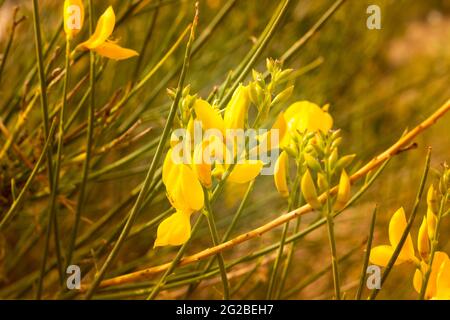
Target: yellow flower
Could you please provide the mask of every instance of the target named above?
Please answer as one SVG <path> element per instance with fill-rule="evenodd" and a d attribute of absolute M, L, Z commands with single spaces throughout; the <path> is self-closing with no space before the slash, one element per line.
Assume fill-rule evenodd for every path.
<path fill-rule="evenodd" d="M 389 235 L 390 245 L 384 245 L 378 246 L 372 249 L 370 253 L 370 262 L 377 265 L 383 266 L 387 265 L 392 255 L 398 244 L 407 225 L 405 213 L 402 207 L 395 212 L 390 221 L 389 226 Z M 396 259 L 395 266 L 405 262 L 414 262 L 419 263 L 418 259 L 415 256 L 413 243 L 410 234 L 408 234 L 407 238 L 401 250 L 397 260 Z"/>
<path fill-rule="evenodd" d="M 449 273 L 450 263 L 448 255 L 445 252 L 437 251 L 434 257 L 425 295 L 425 299 L 450 299 L 450 275 Z M 420 269 L 416 269 L 413 280 L 413 285 L 416 291 L 420 293 L 422 285 L 423 275 L 427 272 L 428 266 L 423 260 L 420 265 Z"/>
<path fill-rule="evenodd" d="M 288 197 L 289 195 L 289 191 L 287 182 L 288 166 L 288 156 L 286 152 L 282 151 L 277 160 L 275 165 L 274 172 L 274 179 L 275 185 L 279 193 L 280 193 L 282 197 Z"/>
<path fill-rule="evenodd" d="M 64 30 L 68 38 L 71 39 L 79 33 L 83 25 L 84 21 L 84 8 L 82 0 L 65 0 L 64 3 L 63 15 L 64 21 Z"/>
<path fill-rule="evenodd" d="M 333 120 L 330 114 L 322 109 L 317 105 L 311 102 L 307 101 L 301 101 L 295 103 L 288 107 L 284 114 L 288 127 L 289 131 L 293 132 L 294 130 L 298 130 L 302 132 L 306 131 L 309 132 L 321 131 L 325 133 L 331 129 L 333 125 Z"/>
<path fill-rule="evenodd" d="M 115 16 L 113 8 L 110 5 L 107 10 L 103 13 L 98 22 L 95 31 L 88 40 L 80 44 L 77 48 L 83 48 L 88 50 L 92 50 L 104 57 L 116 60 L 121 60 L 136 56 L 139 54 L 135 51 L 130 49 L 124 48 L 107 39 L 111 36 L 115 26 Z"/>
<path fill-rule="evenodd" d="M 244 121 L 248 108 L 249 103 L 247 87 L 240 86 L 235 92 L 225 111 L 224 120 L 214 107 L 210 105 L 207 101 L 199 99 L 194 103 L 194 109 L 196 116 L 196 120 L 200 121 L 204 130 L 218 129 L 223 135 L 227 129 L 242 129 L 244 126 Z M 252 160 L 240 159 L 234 167 L 228 178 L 228 182 L 241 183 L 246 183 L 256 178 L 262 169 L 264 163 L 259 160 Z M 215 155 L 220 161 L 216 163 L 212 174 L 220 178 L 229 166 L 229 162 L 231 158 L 232 151 L 228 150 L 222 140 L 215 136 L 209 136 L 210 140 L 214 138 L 214 143 L 210 142 L 214 149 L 224 150 L 222 154 Z M 209 181 L 204 175 L 201 180 L 205 181 Z M 282 126 L 279 122 L 277 125 Z"/>
<path fill-rule="evenodd" d="M 165 246 L 169 245 L 176 246 L 182 245 L 184 243 L 189 239 L 191 231 L 190 218 L 190 214 L 180 211 L 178 211 L 169 217 L 162 221 L 158 227 L 157 232 L 157 237 L 154 244 L 154 247 L 161 246 Z"/>
<path fill-rule="evenodd" d="M 162 171 L 163 183 L 165 184 L 168 197 L 173 207 L 181 211 L 188 213 L 201 210 L 204 205 L 204 196 L 203 189 L 196 175 L 189 165 L 181 163 L 175 162 L 172 156 L 172 150 L 169 150 L 166 156 L 163 166 L 163 173 Z"/>
<path fill-rule="evenodd" d="M 235 91 L 231 99 L 227 105 L 225 109 L 224 118 L 224 124 L 227 129 L 243 129 L 246 117 L 248 112 L 248 108 L 250 104 L 249 91 L 247 86 L 240 85 Z"/>

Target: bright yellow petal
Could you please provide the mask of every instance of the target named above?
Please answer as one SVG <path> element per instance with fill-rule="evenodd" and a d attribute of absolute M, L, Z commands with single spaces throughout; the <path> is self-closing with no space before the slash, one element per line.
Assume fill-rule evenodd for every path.
<path fill-rule="evenodd" d="M 182 201 L 186 203 L 192 211 L 197 211 L 203 208 L 204 204 L 204 196 L 203 189 L 194 172 L 189 166 L 183 164 L 181 172 L 180 186 L 182 191 L 183 197 Z"/>
<path fill-rule="evenodd" d="M 140 55 L 135 50 L 124 48 L 112 42 L 107 41 L 95 48 L 94 51 L 98 54 L 104 57 L 115 60 L 123 60 L 129 58 Z"/>
<path fill-rule="evenodd" d="M 424 216 L 423 220 L 419 229 L 417 244 L 418 242 L 418 248 L 419 254 L 424 260 L 427 259 L 430 251 L 430 245 L 428 235 L 427 218 Z"/>
<path fill-rule="evenodd" d="M 245 183 L 250 181 L 256 178 L 259 174 L 263 166 L 263 162 L 259 160 L 245 160 L 240 163 L 236 164 L 228 178 L 228 182 L 241 183 Z"/>
<path fill-rule="evenodd" d="M 422 284 L 423 275 L 421 270 L 417 269 L 416 269 L 414 274 L 413 281 L 413 286 L 416 292 L 419 293 L 420 293 Z M 423 261 L 422 264 L 424 264 Z"/>
<path fill-rule="evenodd" d="M 235 91 L 231 99 L 225 108 L 224 119 L 225 129 L 243 129 L 245 120 L 250 102 L 248 91 L 248 87 L 240 85 Z"/>
<path fill-rule="evenodd" d="M 115 14 L 112 6 L 109 6 L 105 12 L 103 13 L 98 22 L 95 31 L 88 40 L 78 46 L 84 47 L 88 49 L 94 49 L 105 43 L 112 33 L 114 29 L 115 25 Z"/>
<path fill-rule="evenodd" d="M 319 130 L 325 133 L 331 129 L 333 125 L 333 120 L 330 114 L 322 109 L 317 105 L 311 102 L 307 101 L 301 101 L 295 103 L 288 107 L 284 115 L 289 129 L 292 133 L 294 129 L 295 130 L 312 132 L 319 131 Z"/>
<path fill-rule="evenodd" d="M 392 247 L 396 248 L 399 242 L 406 227 L 407 223 L 405 213 L 402 207 L 395 212 L 390 221 L 389 228 L 389 239 Z M 411 260 L 411 261 L 415 260 L 415 256 L 413 243 L 410 233 L 408 236 L 399 255 L 399 259 L 406 260 Z"/>
<path fill-rule="evenodd" d="M 385 267 L 388 263 L 394 251 L 392 247 L 387 245 L 381 245 L 383 246 L 378 246 L 371 249 L 369 260 L 373 264 Z"/>
<path fill-rule="evenodd" d="M 209 154 L 205 154 L 205 150 L 210 142 L 205 140 L 200 144 L 195 147 L 193 161 L 193 167 L 198 179 L 205 187 L 210 188 L 212 184 L 211 169 L 211 158 Z"/>
<path fill-rule="evenodd" d="M 350 180 L 345 170 L 342 170 L 340 179 L 339 183 L 338 192 L 336 199 L 336 201 L 334 207 L 335 210 L 338 211 L 345 207 L 345 206 L 349 200 L 351 195 L 351 185 Z"/>
<path fill-rule="evenodd" d="M 438 275 L 441 269 L 442 264 L 449 259 L 448 255 L 444 252 L 440 251 L 437 251 L 434 257 L 431 271 L 427 289 L 426 293 L 426 297 L 427 299 L 431 299 L 432 297 L 436 296 L 437 290 L 437 281 Z"/>
<path fill-rule="evenodd" d="M 200 121 L 204 130 L 212 129 L 216 129 L 220 130 L 223 134 L 225 133 L 224 128 L 225 128 L 223 119 L 216 109 L 215 109 L 206 101 L 201 99 L 197 99 L 194 105 L 195 115 L 196 113 L 197 118 L 196 120 Z"/>
<path fill-rule="evenodd" d="M 436 294 L 434 298 L 436 299 L 443 300 L 450 300 L 450 259 L 447 258 L 441 265 L 438 275 L 437 280 L 437 287 Z"/>
<path fill-rule="evenodd" d="M 289 195 L 289 191 L 287 181 L 287 172 L 288 156 L 287 154 L 284 150 L 279 156 L 276 162 L 274 170 L 274 179 L 275 185 L 278 191 L 281 195 L 283 197 L 288 197 Z"/>
<path fill-rule="evenodd" d="M 161 246 L 165 246 L 169 245 L 176 246 L 182 245 L 184 243 L 189 239 L 191 231 L 190 219 L 190 215 L 180 211 L 178 211 L 169 217 L 162 221 L 158 227 L 157 232 L 157 237 L 154 244 L 154 247 Z"/>
<path fill-rule="evenodd" d="M 84 22 L 84 15 L 85 17 L 83 1 L 79 0 L 65 0 L 64 5 L 63 17 L 64 19 L 64 30 L 67 36 L 71 39 L 77 34 L 78 34 L 82 27 Z"/>
<path fill-rule="evenodd" d="M 169 149 L 168 153 L 167 153 L 163 164 L 162 175 L 164 185 L 169 189 L 173 189 L 177 180 L 179 173 L 180 166 L 175 164 L 173 161 L 172 156 L 172 149 Z"/>

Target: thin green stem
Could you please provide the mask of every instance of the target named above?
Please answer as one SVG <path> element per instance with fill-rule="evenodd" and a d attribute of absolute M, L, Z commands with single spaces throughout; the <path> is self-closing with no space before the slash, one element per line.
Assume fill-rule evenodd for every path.
<path fill-rule="evenodd" d="M 366 277 L 369 260 L 373 237 L 376 220 L 377 211 L 378 209 L 378 205 L 376 205 L 373 211 L 370 227 L 368 238 L 365 251 L 362 268 L 361 270 L 360 279 L 359 285 L 355 296 L 355 300 L 360 300 L 364 286 L 365 281 Z"/>
<path fill-rule="evenodd" d="M 121 247 L 132 227 L 143 202 L 145 200 L 148 189 L 153 180 L 156 170 L 162 156 L 163 151 L 171 130 L 172 124 L 176 114 L 189 64 L 191 54 L 192 42 L 193 44 L 198 18 L 198 13 L 197 11 L 192 25 L 190 35 L 186 49 L 183 65 L 177 88 L 177 90 L 175 98 L 170 109 L 169 115 L 152 161 L 141 189 L 134 205 L 128 216 L 126 223 L 121 232 L 118 239 L 109 255 L 106 259 L 100 270 L 96 275 L 94 280 L 85 297 L 87 299 L 91 298 L 104 276 L 107 270 L 117 255 Z"/>
<path fill-rule="evenodd" d="M 89 170 L 93 141 L 93 132 L 95 124 L 94 122 L 95 118 L 95 79 L 96 75 L 95 70 L 95 53 L 90 50 L 90 68 L 89 75 L 90 101 L 88 109 L 86 141 L 86 148 L 85 157 L 83 165 L 82 180 L 79 189 L 78 199 L 75 214 L 75 218 L 67 253 L 67 267 L 71 264 L 77 236 L 85 199 L 86 188 L 89 174 Z M 94 32 L 95 16 L 95 12 L 93 4 L 93 0 L 89 0 L 89 31 L 91 36 Z"/>
<path fill-rule="evenodd" d="M 216 246 L 219 242 L 219 238 L 216 225 L 215 220 L 211 206 L 209 194 L 209 190 L 204 189 L 205 199 L 205 213 L 207 217 L 209 229 L 212 237 L 213 246 Z M 230 296 L 228 279 L 227 276 L 224 259 L 222 253 L 218 253 L 217 256 L 218 263 L 221 274 L 222 281 L 223 285 L 223 296 L 224 300 L 229 300 Z"/>

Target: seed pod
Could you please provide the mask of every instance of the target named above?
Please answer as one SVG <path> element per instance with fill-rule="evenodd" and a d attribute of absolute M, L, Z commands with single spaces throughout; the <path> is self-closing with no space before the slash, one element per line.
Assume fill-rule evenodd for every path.
<path fill-rule="evenodd" d="M 275 185 L 278 191 L 282 197 L 288 197 L 289 195 L 289 190 L 287 182 L 288 166 L 288 156 L 287 152 L 283 151 L 279 156 L 276 162 L 274 170 L 274 179 Z"/>
<path fill-rule="evenodd" d="M 423 260 L 427 261 L 428 260 L 428 256 L 430 252 L 430 246 L 428 234 L 427 219 L 424 215 L 422 223 L 419 229 L 418 240 L 418 247 L 419 253 Z"/>
<path fill-rule="evenodd" d="M 351 185 L 350 180 L 345 170 L 342 170 L 338 189 L 338 193 L 336 199 L 336 201 L 334 205 L 334 210 L 338 211 L 344 208 L 350 198 L 351 194 Z"/>
<path fill-rule="evenodd" d="M 303 196 L 306 201 L 312 208 L 316 210 L 320 209 L 322 205 L 318 198 L 316 188 L 314 184 L 314 182 L 308 169 L 307 169 L 301 180 L 301 189 Z"/>

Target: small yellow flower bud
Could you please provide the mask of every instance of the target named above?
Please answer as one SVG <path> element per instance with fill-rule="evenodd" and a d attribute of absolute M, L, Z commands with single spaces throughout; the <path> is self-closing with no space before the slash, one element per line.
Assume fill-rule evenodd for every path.
<path fill-rule="evenodd" d="M 82 0 L 65 0 L 64 5 L 64 10 L 63 14 L 64 22 L 64 30 L 67 36 L 70 40 L 79 33 L 83 25 L 84 21 L 84 8 Z"/>
<path fill-rule="evenodd" d="M 324 174 L 320 173 L 318 173 L 317 178 L 317 184 L 319 188 L 319 192 L 322 192 L 328 189 L 329 186 L 326 178 Z"/>
<path fill-rule="evenodd" d="M 321 167 L 319 161 L 314 157 L 307 153 L 305 153 L 304 156 L 305 161 L 308 167 L 309 168 L 314 171 L 317 172 L 321 171 Z"/>
<path fill-rule="evenodd" d="M 276 162 L 274 170 L 274 179 L 275 185 L 278 191 L 282 197 L 288 197 L 289 195 L 289 191 L 287 182 L 288 166 L 288 156 L 287 154 L 284 150 L 279 156 Z"/>
<path fill-rule="evenodd" d="M 306 201 L 312 208 L 316 210 L 320 209 L 322 205 L 318 198 L 316 188 L 313 181 L 312 177 L 308 169 L 307 169 L 301 180 L 301 189 L 303 196 Z"/>
<path fill-rule="evenodd" d="M 334 205 L 334 210 L 338 211 L 345 207 L 345 206 L 350 198 L 351 194 L 351 185 L 350 180 L 345 170 L 342 170 L 340 179 L 336 201 Z"/>
<path fill-rule="evenodd" d="M 437 218 L 435 214 L 433 212 L 430 207 L 428 207 L 427 214 L 427 216 L 428 236 L 430 240 L 434 239 L 435 232 L 436 230 Z"/>
<path fill-rule="evenodd" d="M 436 192 L 433 185 L 430 185 L 427 195 L 427 200 L 428 208 L 431 209 L 434 214 L 436 214 L 438 211 L 439 210 L 438 205 L 438 201 Z"/>
<path fill-rule="evenodd" d="M 418 247 L 419 253 L 423 260 L 427 261 L 429 253 L 430 253 L 430 245 L 428 235 L 427 219 L 424 217 L 421 225 L 419 229 L 418 240 Z"/>

